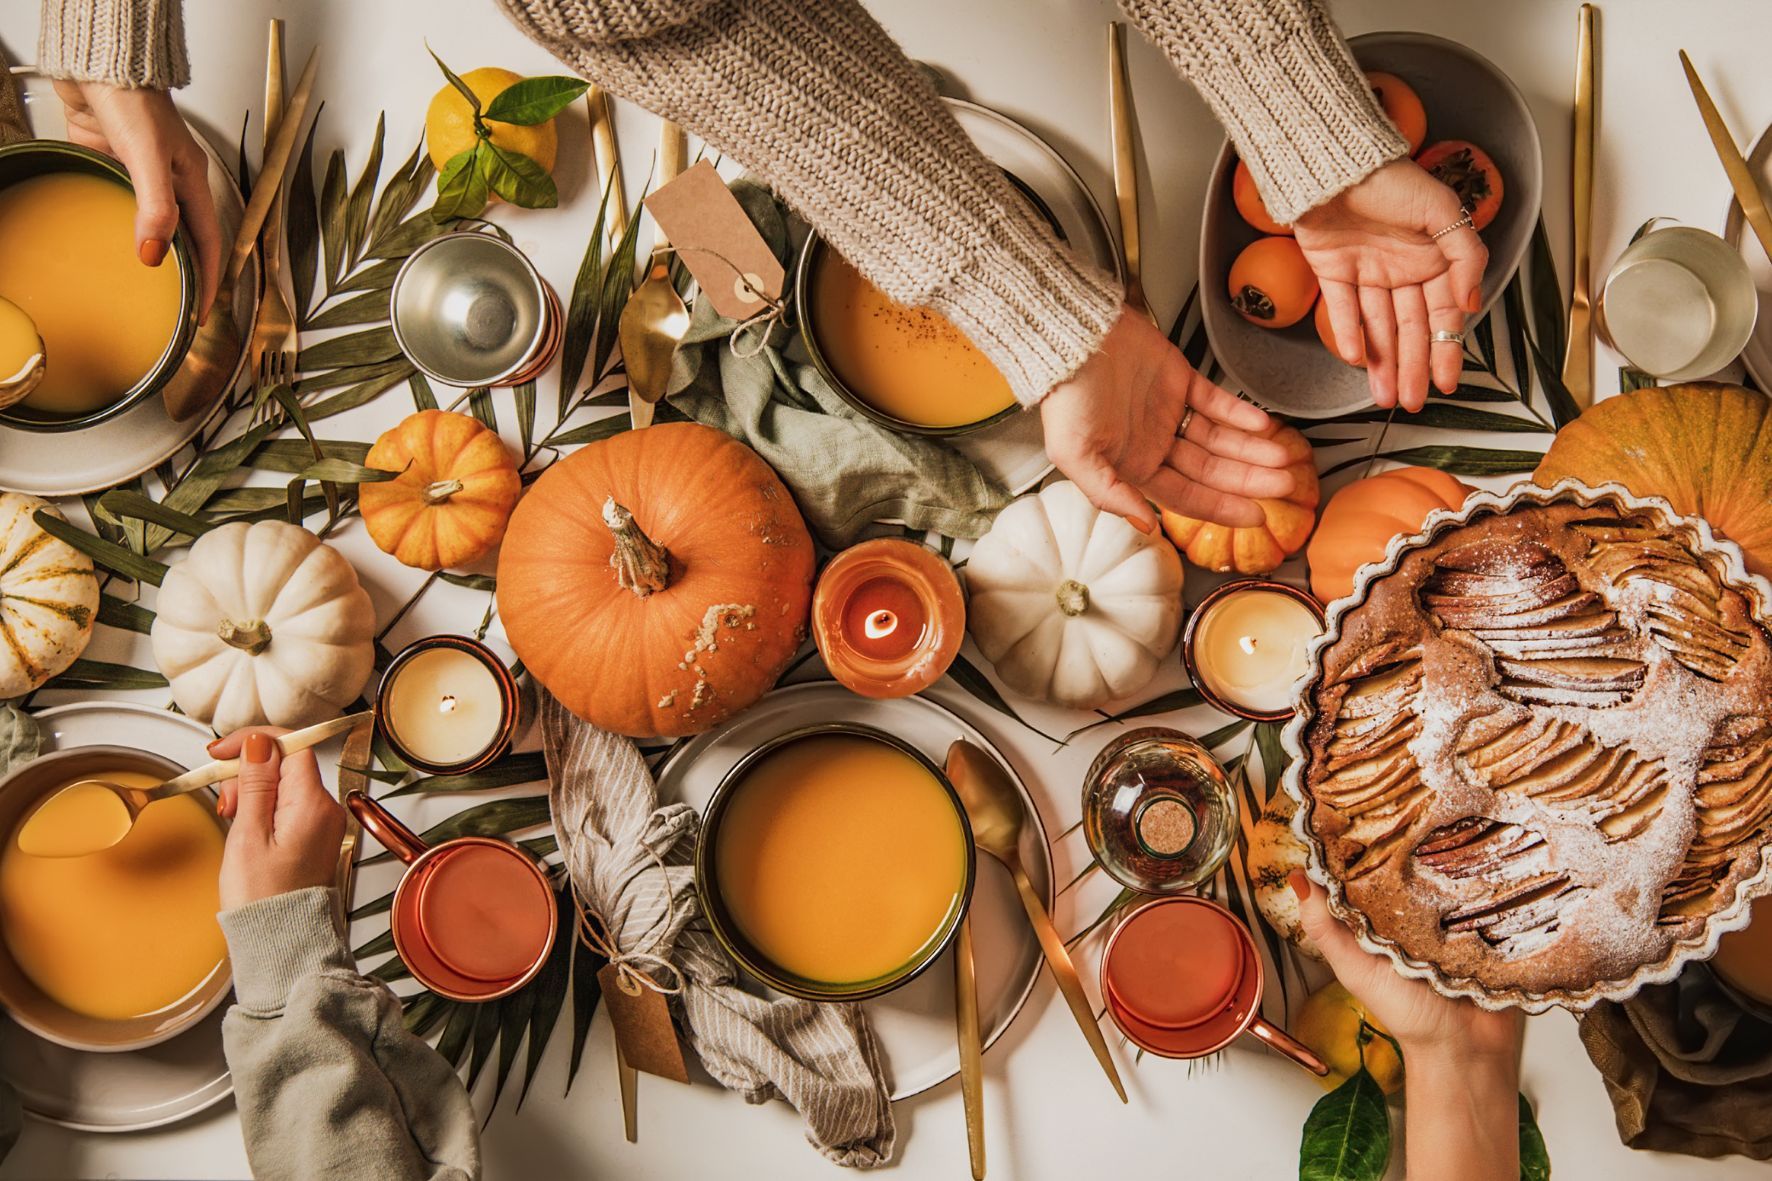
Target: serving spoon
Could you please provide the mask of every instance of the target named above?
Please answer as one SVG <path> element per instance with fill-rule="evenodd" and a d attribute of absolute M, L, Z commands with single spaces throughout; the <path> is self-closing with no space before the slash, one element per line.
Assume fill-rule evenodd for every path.
<path fill-rule="evenodd" d="M 690 313 L 671 279 L 671 254 L 668 242 L 660 229 L 643 279 L 625 305 L 618 322 L 618 337 L 631 389 L 630 412 L 634 429 L 650 425 L 656 404 L 663 396 L 670 377 L 674 352 L 690 326 Z M 675 179 L 684 168 L 687 146 L 682 128 L 667 120 L 662 127 L 659 161 L 660 187 Z"/>
<path fill-rule="evenodd" d="M 1062 939 L 1028 877 L 1021 858 L 1020 840 L 1025 818 L 1025 803 L 1003 767 L 980 747 L 962 738 L 950 746 L 945 765 L 947 776 L 961 798 L 970 821 L 976 846 L 1002 863 L 1010 873 L 1060 991 L 1122 1103 L 1128 1098 L 1093 1010 Z"/>
<path fill-rule="evenodd" d="M 127 836 L 145 808 L 152 803 L 206 787 L 238 775 L 242 763 L 238 758 L 214 761 L 151 787 L 137 787 L 96 779 L 79 780 L 40 800 L 25 816 L 18 829 L 16 840 L 22 853 L 44 857 L 74 857 L 88 855 L 113 847 Z M 373 710 L 350 714 L 275 738 L 284 756 L 310 748 L 351 730 L 374 717 Z M 56 830 L 56 825 L 38 825 L 39 818 L 59 803 L 70 810 L 82 796 L 93 797 L 86 823 L 71 837 Z"/>

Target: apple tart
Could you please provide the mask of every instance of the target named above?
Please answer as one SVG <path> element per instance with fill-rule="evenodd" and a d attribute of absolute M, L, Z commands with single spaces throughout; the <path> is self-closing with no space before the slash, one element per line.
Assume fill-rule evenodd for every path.
<path fill-rule="evenodd" d="M 1772 587 L 1746 573 L 1737 550 L 1714 539 L 1704 522 L 1675 516 L 1664 503 L 1565 482 L 1552 490 L 1523 487 L 1503 498 L 1483 493 L 1393 548 L 1383 567 L 1368 567 L 1319 642 L 1286 743 L 1295 757 L 1287 783 L 1304 802 L 1296 822 L 1337 909 L 1365 942 L 1448 994 L 1536 1009 L 1622 997 L 1713 951 L 1722 930 L 1744 924 L 1749 900 L 1772 885 L 1772 641 L 1766 630 Z"/>

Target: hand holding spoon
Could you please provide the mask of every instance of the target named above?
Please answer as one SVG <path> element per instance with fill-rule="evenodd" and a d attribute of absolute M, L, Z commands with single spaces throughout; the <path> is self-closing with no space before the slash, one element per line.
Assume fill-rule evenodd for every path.
<path fill-rule="evenodd" d="M 15 838 L 21 851 L 34 857 L 81 857 L 113 847 L 127 836 L 144 809 L 151 803 L 204 788 L 237 775 L 241 766 L 238 758 L 211 762 L 150 788 L 133 787 L 95 779 L 78 781 L 40 800 L 25 816 Z M 318 745 L 373 718 L 373 711 L 362 711 L 312 726 L 274 739 L 284 756 Z"/>

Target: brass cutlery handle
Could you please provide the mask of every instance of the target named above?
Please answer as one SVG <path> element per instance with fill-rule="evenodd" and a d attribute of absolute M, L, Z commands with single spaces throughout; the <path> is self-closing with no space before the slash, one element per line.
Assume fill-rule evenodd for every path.
<path fill-rule="evenodd" d="M 1133 136 L 1129 74 L 1125 57 L 1124 23 L 1116 21 L 1109 24 L 1108 34 L 1111 130 L 1113 153 L 1113 179 L 1120 226 L 1121 250 L 1126 272 L 1126 301 L 1155 322 L 1142 285 L 1141 248 L 1136 150 Z"/>
<path fill-rule="evenodd" d="M 1573 144 L 1572 201 L 1574 249 L 1572 293 L 1562 380 L 1577 405 L 1584 409 L 1593 403 L 1593 351 L 1590 284 L 1591 256 L 1591 218 L 1594 165 L 1595 125 L 1594 5 L 1584 3 L 1579 10 Z"/>
<path fill-rule="evenodd" d="M 618 1076 L 618 1087 L 622 1109 L 624 1136 L 628 1143 L 637 1143 L 637 1070 L 628 1063 L 616 1038 L 615 1051 Z"/>
<path fill-rule="evenodd" d="M 251 197 L 243 215 L 226 271 L 225 283 L 230 284 L 238 278 L 257 241 L 273 200 L 280 190 L 313 89 L 318 65 L 317 47 L 310 55 L 270 147 L 265 154 Z"/>
<path fill-rule="evenodd" d="M 601 192 L 607 193 L 605 221 L 611 244 L 617 242 L 626 230 L 628 211 L 622 179 L 619 153 L 614 133 L 613 107 L 607 91 L 593 83 L 586 92 L 592 128 L 593 151 Z"/>
<path fill-rule="evenodd" d="M 1019 865 L 1009 867 L 1026 911 L 1060 990 L 1120 1100 L 1127 1103 L 1127 1095 L 1094 1012 L 1063 941 L 1031 883 Z"/>
<path fill-rule="evenodd" d="M 212 762 L 191 770 L 148 790 L 145 794 L 151 799 L 156 800 L 187 793 L 238 776 L 241 764 L 238 758 Z M 276 743 L 284 756 L 305 750 L 353 730 L 359 725 L 373 719 L 375 713 L 371 710 L 343 716 L 278 737 Z"/>
<path fill-rule="evenodd" d="M 956 1016 L 960 1058 L 960 1067 L 971 1169 L 973 1181 L 983 1181 L 986 1172 L 985 1157 L 982 1064 L 982 1045 L 972 936 L 969 917 L 961 919 L 954 948 L 955 958 Z"/>

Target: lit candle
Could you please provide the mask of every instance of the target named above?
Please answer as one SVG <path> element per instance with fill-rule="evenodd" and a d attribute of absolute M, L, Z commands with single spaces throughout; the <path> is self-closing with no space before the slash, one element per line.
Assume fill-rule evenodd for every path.
<path fill-rule="evenodd" d="M 887 661 L 898 660 L 912 652 L 922 640 L 927 621 L 927 613 L 914 587 L 893 575 L 870 578 L 857 587 L 844 606 L 842 624 L 843 639 L 858 652 L 877 660 Z"/>
<path fill-rule="evenodd" d="M 380 694 L 380 715 L 385 734 L 406 761 L 427 770 L 458 769 L 480 764 L 502 747 L 514 727 L 513 700 L 507 689 L 508 675 L 488 649 L 462 637 L 435 637 L 417 643 L 401 654 L 390 668 Z"/>
<path fill-rule="evenodd" d="M 874 539 L 849 548 L 832 559 L 819 578 L 812 610 L 813 631 L 818 648 L 833 676 L 852 691 L 871 697 L 897 697 L 916 693 L 940 677 L 951 664 L 963 637 L 964 603 L 956 576 L 947 562 L 927 547 L 902 539 Z"/>
<path fill-rule="evenodd" d="M 1195 682 L 1202 694 L 1232 712 L 1273 721 L 1286 717 L 1292 710 L 1292 685 L 1308 671 L 1308 643 L 1323 630 L 1322 618 L 1315 604 L 1298 591 L 1275 583 L 1232 584 L 1209 596 L 1196 610 L 1184 641 L 1186 657 Z"/>

